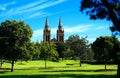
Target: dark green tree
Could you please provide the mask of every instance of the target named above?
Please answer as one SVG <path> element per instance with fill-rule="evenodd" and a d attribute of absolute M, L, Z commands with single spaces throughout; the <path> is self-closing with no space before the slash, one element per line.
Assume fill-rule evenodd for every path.
<path fill-rule="evenodd" d="M 21 52 L 26 52 L 26 50 L 27 52 L 26 47 L 30 41 L 30 39 L 32 36 L 32 31 L 29 25 L 26 25 L 23 21 L 19 21 L 19 22 L 15 20 L 14 21 L 6 20 L 6 21 L 1 23 L 0 30 L 0 49 L 1 53 L 4 53 L 4 58 L 11 61 L 11 72 L 13 72 L 14 68 L 14 62 L 18 60 L 19 58 L 23 57 L 23 54 L 25 54 Z"/>
<path fill-rule="evenodd" d="M 64 52 L 65 52 L 67 48 L 66 44 L 62 42 L 58 42 L 57 44 L 56 42 L 56 49 L 59 55 L 60 56 L 58 57 L 63 59 L 64 57 Z"/>
<path fill-rule="evenodd" d="M 41 48 L 40 44 L 41 46 L 40 41 L 39 43 L 38 41 L 34 43 L 34 50 L 35 48 L 32 58 L 39 58 L 40 52 L 41 54 L 40 49 Z"/>
<path fill-rule="evenodd" d="M 94 20 L 99 19 L 106 19 L 112 21 L 113 24 L 110 28 L 113 34 L 114 35 L 119 34 L 120 30 L 120 1 L 118 0 L 81 0 L 81 5 L 80 10 L 81 12 L 85 11 L 87 15 L 91 16 L 90 17 L 90 19 L 96 19 Z M 120 59 L 118 65 L 117 78 L 120 78 L 120 73 L 119 75 L 120 71 Z M 118 51 L 116 54 L 120 54 Z M 118 56 L 117 58 L 119 58 L 119 56 L 120 55 L 115 55 Z"/>
<path fill-rule="evenodd" d="M 106 37 L 101 36 L 95 40 L 92 45 L 92 48 L 94 52 L 95 60 L 97 60 L 99 62 L 104 62 L 105 64 L 105 71 L 106 69 L 107 62 L 109 62 L 113 59 L 112 56 L 111 58 L 114 47 L 114 45 L 117 45 L 115 44 L 114 43 L 114 37 L 110 36 L 104 36 Z M 116 40 L 118 41 L 117 38 Z"/>
<path fill-rule="evenodd" d="M 19 51 L 22 57 L 19 57 L 19 61 L 20 59 L 22 64 L 22 61 L 27 61 L 32 59 L 35 54 L 35 53 L 37 49 L 35 49 L 35 46 L 33 42 L 29 42 L 25 43 L 24 47 L 21 47 Z"/>
<path fill-rule="evenodd" d="M 80 62 L 80 68 L 81 66 L 81 62 L 82 64 L 81 60 L 85 60 L 86 56 L 86 52 L 88 51 L 88 42 L 86 38 L 88 37 L 82 38 L 84 37 L 81 38 L 77 35 L 72 35 L 70 36 L 69 36 L 68 40 L 66 42 L 67 46 L 71 49 L 69 50 L 73 50 L 73 52 L 75 52 L 73 56 L 75 56 L 72 58 L 76 59 L 79 58 Z"/>
<path fill-rule="evenodd" d="M 100 19 L 106 19 L 112 21 L 113 24 L 112 29 L 112 30 L 116 30 L 120 31 L 120 1 L 118 0 L 81 0 L 81 4 L 80 11 L 83 11 L 81 12 L 85 11 L 88 16 L 89 14 L 90 18 L 91 19 L 95 19 L 93 20 Z"/>
<path fill-rule="evenodd" d="M 40 58 L 43 58 L 45 62 L 45 68 L 47 68 L 47 60 L 55 59 L 59 57 L 59 56 L 56 50 L 56 45 L 51 43 L 52 44 L 46 43 L 41 43 L 41 49 Z"/>

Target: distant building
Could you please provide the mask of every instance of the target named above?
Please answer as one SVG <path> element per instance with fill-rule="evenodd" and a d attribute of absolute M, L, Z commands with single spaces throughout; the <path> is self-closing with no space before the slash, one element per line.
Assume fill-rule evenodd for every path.
<path fill-rule="evenodd" d="M 62 26 L 62 21 L 60 17 L 59 21 L 59 25 L 58 26 L 56 38 L 51 39 L 51 32 L 48 22 L 48 18 L 46 18 L 45 27 L 43 31 L 43 42 L 54 43 L 60 42 L 64 42 L 64 30 Z"/>

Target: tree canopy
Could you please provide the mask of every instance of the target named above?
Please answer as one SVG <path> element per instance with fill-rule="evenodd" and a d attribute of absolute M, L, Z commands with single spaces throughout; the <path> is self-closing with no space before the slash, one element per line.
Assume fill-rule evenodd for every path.
<path fill-rule="evenodd" d="M 72 35 L 70 36 L 69 36 L 68 40 L 66 42 L 67 45 L 70 49 L 72 54 L 71 55 L 73 56 L 70 56 L 74 59 L 79 58 L 80 62 L 82 60 L 85 60 L 86 59 L 86 55 L 88 51 L 88 42 L 86 38 L 88 37 L 83 38 L 82 36 L 81 38 L 77 35 Z M 81 67 L 81 62 L 80 65 Z"/>
<path fill-rule="evenodd" d="M 88 16 L 89 14 L 91 20 L 92 19 L 106 19 L 112 21 L 113 25 L 112 24 L 111 29 L 113 32 L 117 30 L 118 31 L 120 31 L 120 1 L 118 0 L 81 0 L 81 5 L 80 10 L 81 12 L 85 11 Z"/>
<path fill-rule="evenodd" d="M 55 60 L 59 57 L 59 56 L 56 50 L 56 45 L 51 43 L 52 44 L 46 43 L 42 43 L 41 46 L 41 50 L 40 48 L 41 53 L 40 54 L 40 58 L 43 58 L 45 62 L 45 69 L 47 65 L 47 60 L 52 60 L 50 59 Z"/>
<path fill-rule="evenodd" d="M 66 43 L 61 42 L 57 42 L 59 43 L 56 43 L 56 49 L 59 55 L 59 58 L 64 58 L 64 52 L 65 52 L 67 48 Z"/>
<path fill-rule="evenodd" d="M 23 57 L 24 53 L 26 54 L 28 51 L 27 46 L 30 41 L 30 39 L 32 36 L 32 31 L 29 25 L 26 25 L 23 21 L 19 21 L 19 22 L 15 20 L 11 21 L 10 20 L 6 20 L 6 21 L 1 23 L 0 28 L 0 51 L 2 55 L 3 53 L 3 57 L 8 60 L 11 60 L 12 61 L 12 65 L 11 72 L 13 71 L 14 63 L 14 61 L 22 57 Z"/>
<path fill-rule="evenodd" d="M 116 53 L 115 48 L 114 50 L 114 46 L 115 45 L 116 45 L 120 43 L 118 39 L 114 37 L 110 36 L 101 36 L 95 40 L 92 45 L 92 48 L 94 52 L 94 57 L 97 62 L 104 62 L 105 64 L 105 69 L 106 71 L 106 66 L 107 62 L 111 63 L 109 62 L 115 62 L 113 61 L 118 59 L 113 58 L 116 56 L 114 56 Z M 115 51 L 115 52 L 114 52 L 112 51 Z"/>

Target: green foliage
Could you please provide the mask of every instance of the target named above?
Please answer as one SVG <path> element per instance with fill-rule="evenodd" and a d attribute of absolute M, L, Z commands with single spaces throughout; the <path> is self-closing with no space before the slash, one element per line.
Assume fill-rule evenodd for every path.
<path fill-rule="evenodd" d="M 89 45 L 88 45 L 87 37 L 84 38 L 83 36 L 82 38 L 79 38 L 79 36 L 78 35 L 72 35 L 68 38 L 68 40 L 66 41 L 67 46 L 70 48 L 71 51 L 69 51 L 69 49 L 68 49 L 68 53 L 71 53 L 71 54 L 69 54 L 69 57 L 73 59 L 79 59 L 80 60 L 80 67 L 81 67 L 81 63 L 83 60 L 85 61 L 85 60 L 88 60 L 87 57 L 93 57 L 88 55 L 88 52 L 89 52 Z M 70 56 L 71 55 L 71 56 Z"/>
<path fill-rule="evenodd" d="M 75 52 L 69 48 L 64 52 L 64 58 L 67 59 L 73 59 L 77 56 L 75 56 Z"/>
<path fill-rule="evenodd" d="M 106 37 L 100 36 L 102 37 L 97 38 L 95 42 L 93 42 L 92 47 L 92 48 L 94 52 L 95 59 L 98 61 L 102 61 L 102 63 L 105 59 L 108 63 L 109 62 L 112 60 L 118 60 L 114 58 L 116 57 L 116 53 L 117 51 L 116 50 L 118 49 L 115 49 L 115 46 L 120 43 L 118 39 L 110 36 L 104 36 Z"/>
<path fill-rule="evenodd" d="M 41 48 L 41 44 L 37 41 L 38 42 L 34 43 L 34 50 L 32 58 L 38 58 L 41 52 L 40 50 Z"/>
<path fill-rule="evenodd" d="M 79 38 L 79 36 L 77 35 L 71 35 L 66 42 L 67 46 L 71 49 L 69 50 L 73 50 L 74 54 L 75 55 L 70 56 L 75 59 L 77 58 L 77 57 L 81 59 L 82 60 L 84 60 L 86 53 L 88 49 L 88 42 L 86 38 L 88 37 L 83 38 Z M 72 52 L 72 54 L 73 54 L 73 53 Z"/>
<path fill-rule="evenodd" d="M 21 57 L 19 53 L 19 50 L 23 49 L 27 43 L 28 41 L 29 43 L 31 36 L 32 38 L 32 31 L 28 25 L 25 25 L 23 21 L 18 22 L 14 20 L 15 21 L 11 21 L 7 20 L 1 24 L 0 29 L 0 41 L 1 45 L 0 46 L 1 46 L 3 51 L 1 52 L 5 52 L 5 55 L 3 55 L 7 58 L 5 59 L 11 60 L 14 56 L 14 59 L 18 60 L 16 59 L 19 57 Z"/>
<path fill-rule="evenodd" d="M 81 0 L 81 5 L 80 10 L 81 12 L 85 11 L 88 16 L 89 14 L 91 20 L 92 19 L 96 19 L 94 20 L 99 19 L 105 19 L 109 20 L 113 22 L 113 25 L 111 27 L 112 32 L 116 32 L 117 31 L 115 30 L 120 31 L 120 26 L 119 28 L 120 24 L 120 1 L 118 0 Z"/>
<path fill-rule="evenodd" d="M 113 24 L 110 28 L 111 32 L 112 30 L 112 35 L 115 36 L 120 34 L 120 1 L 118 0 L 81 0 L 81 8 L 80 6 L 81 12 L 85 11 L 88 16 L 89 14 L 91 20 L 92 19 L 96 19 L 94 20 L 99 19 L 106 19 L 112 21 Z M 120 78 L 120 73 L 119 75 L 120 71 L 120 64 L 118 64 L 118 67 L 117 78 Z M 119 55 L 115 57 L 119 58 L 120 56 Z M 115 55 L 117 55 L 116 52 Z"/>
<path fill-rule="evenodd" d="M 31 46 L 28 47 L 28 46 L 30 43 L 30 39 L 32 36 L 32 31 L 30 27 L 28 26 L 30 25 L 25 25 L 23 21 L 19 21 L 18 23 L 15 19 L 14 21 L 6 20 L 6 21 L 1 23 L 0 30 L 0 51 L 2 55 L 3 58 L 9 60 L 13 61 L 12 62 L 12 68 L 14 65 L 14 61 L 20 59 L 26 58 L 26 56 L 29 57 L 27 56 L 31 54 L 27 53 L 31 50 L 28 51 L 28 49 L 32 49 L 30 48 Z M 13 71 L 13 67 L 12 70 L 10 71 Z"/>
<path fill-rule="evenodd" d="M 66 43 L 61 42 L 57 42 L 59 43 L 56 43 L 56 49 L 59 55 L 59 58 L 64 58 L 64 52 L 65 52 L 67 48 Z"/>
<path fill-rule="evenodd" d="M 58 57 L 58 54 L 55 47 L 56 45 L 55 44 L 43 43 L 41 45 L 41 50 L 40 57 L 46 59 L 44 60 L 48 60 L 54 57 Z"/>
<path fill-rule="evenodd" d="M 95 52 L 94 55 L 96 60 L 99 61 L 104 61 L 105 57 L 107 60 L 108 58 L 110 62 L 111 57 L 110 56 L 113 49 L 114 43 L 113 44 L 113 40 L 114 42 L 113 37 L 107 37 L 109 36 L 104 37 L 100 36 L 102 37 L 97 38 L 95 42 L 93 42 L 92 47 L 93 51 Z"/>
<path fill-rule="evenodd" d="M 41 49 L 40 58 L 43 58 L 45 62 L 45 69 L 47 66 L 47 60 L 57 60 L 58 56 L 59 57 L 57 52 L 56 49 L 56 45 L 51 43 L 52 44 L 46 43 L 41 43 Z"/>

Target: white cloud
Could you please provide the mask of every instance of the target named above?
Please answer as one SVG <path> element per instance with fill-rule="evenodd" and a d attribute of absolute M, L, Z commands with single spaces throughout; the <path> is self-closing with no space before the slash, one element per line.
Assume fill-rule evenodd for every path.
<path fill-rule="evenodd" d="M 9 16 L 7 15 L 12 16 L 13 15 L 20 14 L 28 12 L 37 12 L 35 11 L 43 12 L 41 10 L 51 6 L 53 6 L 66 1 L 67 0 L 37 0 L 39 1 L 28 3 L 30 4 L 26 4 L 22 6 L 14 8 L 14 7 L 7 11 L 5 15 L 4 13 L 4 16 Z M 2 7 L 0 7 L 3 9 L 6 9 Z M 12 3 L 11 2 L 11 4 L 12 4 Z M 8 5 L 8 4 L 7 3 L 7 5 Z M 2 14 L 2 16 L 3 16 L 3 15 Z"/>
<path fill-rule="evenodd" d="M 8 6 L 16 4 L 16 2 L 14 1 L 0 5 L 0 10 L 4 10 L 2 11 L 6 10 L 6 9 Z"/>
<path fill-rule="evenodd" d="M 44 4 L 44 2 L 48 1 L 46 0 L 38 0 L 40 1 L 33 2 L 20 7 L 18 7 L 14 10 L 17 12 L 13 12 L 16 14 L 28 12 L 39 10 L 42 8 L 36 9 L 36 7 L 38 7 L 40 5 Z"/>
<path fill-rule="evenodd" d="M 34 31 L 33 32 L 33 37 L 38 37 L 42 35 L 43 35 L 43 29 L 39 29 Z"/>
<path fill-rule="evenodd" d="M 9 2 L 5 4 L 2 5 L 6 7 L 8 7 L 6 6 L 12 5 L 17 3 L 14 1 L 11 2 Z"/>
<path fill-rule="evenodd" d="M 55 34 L 57 30 L 57 28 L 52 28 L 51 30 L 51 34 Z"/>
<path fill-rule="evenodd" d="M 26 9 L 22 11 L 21 12 L 21 13 L 26 12 L 34 11 L 44 9 L 48 7 L 53 6 L 60 3 L 64 2 L 66 0 L 57 0 L 53 1 L 55 0 L 50 1 L 50 0 L 46 2 L 37 6 L 27 9 Z"/>
<path fill-rule="evenodd" d="M 6 10 L 6 7 L 2 6 L 0 6 L 0 10 L 4 10 L 2 11 Z"/>
<path fill-rule="evenodd" d="M 17 8 L 17 10 L 26 10 L 36 6 L 41 4 L 42 3 L 48 1 L 46 0 L 37 0 L 39 1 L 29 3 L 29 4 L 22 6 Z"/>
<path fill-rule="evenodd" d="M 94 26 L 92 25 L 79 25 L 75 26 L 65 27 L 64 29 L 66 33 L 73 33 L 84 32 L 88 30 L 91 26 Z"/>
<path fill-rule="evenodd" d="M 39 16 L 46 14 L 42 12 L 39 12 L 35 13 L 28 17 L 31 18 Z"/>
<path fill-rule="evenodd" d="M 104 29 L 109 29 L 109 27 L 107 26 L 97 26 L 93 29 L 97 30 Z"/>

